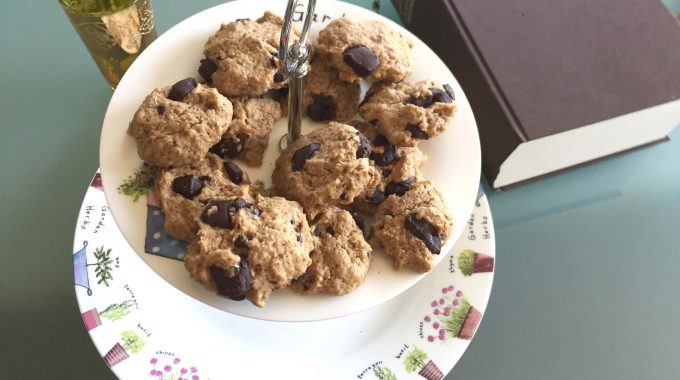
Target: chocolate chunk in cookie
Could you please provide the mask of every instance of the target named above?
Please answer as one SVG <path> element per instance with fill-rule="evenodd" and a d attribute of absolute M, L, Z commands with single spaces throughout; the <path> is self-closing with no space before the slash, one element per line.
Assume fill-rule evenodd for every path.
<path fill-rule="evenodd" d="M 369 187 L 375 187 L 380 179 L 380 173 L 371 164 L 366 154 L 365 146 L 354 127 L 334 122 L 330 122 L 326 127 L 319 128 L 301 137 L 288 146 L 277 160 L 272 179 L 278 193 L 303 204 L 308 217 L 312 218 L 328 206 L 349 205 Z"/>
<path fill-rule="evenodd" d="M 233 202 L 224 200 L 218 201 L 210 201 L 206 206 L 201 215 L 201 221 L 213 227 L 217 227 L 227 229 L 233 228 L 230 212 L 234 212 Z"/>
<path fill-rule="evenodd" d="M 401 181 L 390 181 L 385 187 L 385 196 L 387 197 L 391 195 L 395 195 L 399 197 L 403 196 L 411 187 L 415 181 L 413 177 L 409 177 Z"/>
<path fill-rule="evenodd" d="M 216 144 L 211 147 L 209 151 L 223 158 L 228 158 L 233 159 L 238 158 L 242 151 L 243 151 L 243 147 L 247 139 L 246 135 L 242 133 L 232 137 L 224 137 Z"/>
<path fill-rule="evenodd" d="M 389 165 L 398 159 L 398 148 L 394 145 L 388 144 L 384 145 L 384 149 L 382 153 L 378 152 L 371 152 L 370 159 L 374 161 L 376 165 L 381 166 L 385 166 Z"/>
<path fill-rule="evenodd" d="M 229 269 L 225 269 L 215 265 L 210 266 L 209 269 L 211 276 L 217 288 L 219 294 L 226 296 L 231 299 L 237 301 L 245 300 L 247 294 L 252 288 L 253 282 L 250 270 L 247 261 L 243 261 L 237 266 Z"/>
<path fill-rule="evenodd" d="M 412 71 L 413 63 L 410 50 L 412 46 L 412 41 L 381 21 L 365 20 L 355 20 L 343 17 L 333 20 L 320 32 L 317 41 L 317 54 L 326 57 L 334 68 L 338 70 L 340 79 L 349 82 L 356 82 L 360 77 L 373 81 L 386 81 L 393 82 L 402 80 Z"/>
<path fill-rule="evenodd" d="M 455 100 L 455 94 L 453 88 L 448 84 L 444 84 L 443 87 L 445 91 L 449 96 L 452 100 Z"/>
<path fill-rule="evenodd" d="M 314 244 L 314 249 L 310 255 L 312 262 L 306 272 L 292 283 L 292 288 L 297 291 L 305 293 L 321 293 L 339 295 L 349 293 L 362 283 L 367 273 L 371 260 L 371 248 L 365 240 L 363 235 L 363 231 L 349 212 L 335 207 L 331 207 L 322 212 L 316 222 Z M 327 233 L 321 233 L 321 225 Z"/>
<path fill-rule="evenodd" d="M 279 197 L 262 197 L 257 195 L 253 199 L 247 195 L 239 198 L 217 200 L 222 210 L 220 223 L 214 225 L 201 221 L 199 232 L 190 244 L 185 262 L 185 266 L 193 279 L 198 281 L 207 288 L 233 299 L 246 298 L 259 307 L 263 307 L 271 293 L 275 290 L 289 286 L 292 280 L 302 275 L 311 263 L 310 253 L 313 248 L 313 240 L 307 220 L 300 205 Z M 256 208 L 261 211 L 259 217 L 252 212 Z M 231 228 L 223 228 L 228 223 Z"/>
<path fill-rule="evenodd" d="M 197 177 L 193 175 L 186 175 L 175 178 L 172 183 L 172 190 L 187 199 L 192 199 L 201 193 L 203 186 L 203 182 Z"/>
<path fill-rule="evenodd" d="M 189 78 L 169 87 L 157 89 L 147 96 L 136 112 L 128 128 L 128 133 L 136 139 L 138 154 L 142 160 L 152 165 L 165 168 L 200 164 L 211 146 L 218 142 L 231 122 L 233 111 L 232 103 L 214 89 L 202 84 L 196 85 L 195 80 Z"/>
<path fill-rule="evenodd" d="M 212 84 L 212 75 L 218 68 L 217 64 L 213 61 L 207 58 L 200 60 L 200 65 L 198 71 L 201 76 L 208 84 Z"/>
<path fill-rule="evenodd" d="M 357 46 L 348 47 L 343 53 L 343 61 L 352 68 L 359 77 L 367 77 L 377 69 L 380 64 L 380 58 L 375 52 L 368 47 L 363 45 L 355 45 Z"/>
<path fill-rule="evenodd" d="M 370 156 L 371 150 L 371 144 L 369 140 L 360 132 L 357 132 L 357 136 L 359 137 L 360 143 L 358 148 L 357 149 L 356 154 L 356 158 L 365 158 Z"/>
<path fill-rule="evenodd" d="M 311 64 L 309 72 L 305 82 L 303 102 L 303 109 L 312 120 L 317 121 L 338 121 L 343 122 L 352 119 L 357 113 L 359 99 L 361 90 L 358 82 L 356 83 L 348 83 L 340 79 L 338 75 L 338 71 L 331 66 L 327 58 L 317 55 Z"/>
<path fill-rule="evenodd" d="M 413 138 L 417 139 L 421 139 L 425 140 L 429 139 L 429 135 L 421 129 L 420 128 L 417 124 L 412 124 L 410 123 L 406 125 L 405 129 L 410 133 Z"/>
<path fill-rule="evenodd" d="M 175 238 L 186 241 L 193 240 L 199 228 L 198 221 L 203 209 L 211 199 L 218 197 L 242 196 L 247 192 L 247 188 L 235 185 L 228 179 L 221 159 L 216 155 L 208 153 L 203 161 L 197 165 L 188 165 L 170 169 L 163 169 L 158 173 L 153 193 L 164 211 L 164 227 L 167 233 Z"/>
<path fill-rule="evenodd" d="M 365 224 L 363 218 L 360 213 L 356 212 L 351 212 L 351 215 L 357 226 L 362 232 L 365 231 Z"/>
<path fill-rule="evenodd" d="M 376 121 L 375 125 L 381 134 L 385 136 L 390 143 L 402 147 L 415 147 L 419 141 L 432 138 L 442 133 L 448 128 L 457 109 L 452 97 L 443 89 L 431 81 L 422 81 L 415 83 L 404 82 L 394 83 L 376 83 L 369 89 L 370 99 L 358 108 L 360 115 L 366 120 Z"/>
<path fill-rule="evenodd" d="M 416 182 L 402 197 L 388 197 L 378 208 L 374 216 L 370 236 L 371 243 L 383 248 L 383 252 L 394 260 L 395 269 L 409 268 L 419 272 L 425 272 L 431 270 L 434 262 L 433 254 L 439 254 L 445 241 L 449 237 L 453 222 L 449 211 L 440 192 L 436 190 L 430 181 Z"/>
<path fill-rule="evenodd" d="M 439 254 L 441 249 L 441 239 L 436 228 L 425 219 L 420 219 L 414 214 L 408 214 L 404 220 L 404 225 L 407 230 L 423 242 L 430 251 L 434 254 Z"/>
<path fill-rule="evenodd" d="M 253 166 L 258 166 L 262 165 L 262 159 L 269 142 L 269 137 L 275 122 L 281 118 L 281 109 L 279 103 L 272 99 L 261 97 L 241 97 L 232 99 L 234 111 L 233 119 L 226 132 L 222 137 L 222 143 L 216 149 L 224 152 L 231 159 L 238 158 L 247 164 Z"/>
<path fill-rule="evenodd" d="M 366 197 L 365 198 L 365 202 L 374 205 L 378 205 L 384 201 L 386 197 L 385 193 L 384 192 L 379 190 L 376 190 Z"/>
<path fill-rule="evenodd" d="M 292 171 L 300 171 L 303 167 L 307 160 L 313 157 L 315 153 L 319 151 L 321 145 L 317 143 L 311 143 L 300 148 L 295 151 L 292 157 Z"/>
<path fill-rule="evenodd" d="M 238 165 L 233 162 L 229 161 L 224 163 L 224 166 L 229 178 L 233 183 L 238 185 L 242 183 L 243 181 L 244 172 L 242 170 Z"/>
<path fill-rule="evenodd" d="M 336 104 L 335 100 L 332 96 L 323 94 L 315 93 L 311 95 L 312 100 L 307 109 L 307 113 L 310 118 L 315 121 L 324 121 L 335 120 L 336 116 Z"/>
<path fill-rule="evenodd" d="M 170 89 L 168 93 L 168 99 L 176 101 L 180 101 L 182 100 L 197 87 L 197 81 L 193 78 L 186 78 L 175 83 Z"/>
<path fill-rule="evenodd" d="M 272 65 L 272 56 L 278 53 L 282 23 L 281 18 L 270 12 L 266 12 L 256 21 L 247 20 L 237 21 L 223 24 L 217 32 L 211 36 L 205 44 L 203 52 L 206 58 L 213 62 L 217 67 L 210 76 L 211 82 L 220 93 L 229 96 L 261 96 L 269 90 L 280 88 L 286 85 L 286 81 L 282 74 L 278 72 L 278 65 Z M 297 31 L 293 29 L 290 36 L 291 40 L 297 40 Z"/>

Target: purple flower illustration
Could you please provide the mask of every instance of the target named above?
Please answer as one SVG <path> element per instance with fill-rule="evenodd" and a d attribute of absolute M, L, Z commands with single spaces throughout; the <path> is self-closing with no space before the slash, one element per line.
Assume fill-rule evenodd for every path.
<path fill-rule="evenodd" d="M 441 288 L 442 297 L 430 303 L 431 309 L 431 314 L 424 317 L 425 324 L 425 328 L 431 331 L 431 335 L 426 335 L 426 341 L 431 342 L 438 340 L 443 342 L 450 338 L 471 339 L 481 319 L 481 313 L 470 304 L 468 300 L 464 298 L 461 290 L 454 290 L 453 284 L 448 286 Z"/>
<path fill-rule="evenodd" d="M 181 367 L 177 366 L 183 361 L 178 357 L 157 358 L 155 357 L 148 362 L 153 366 L 150 372 L 151 377 L 156 380 L 199 380 L 198 371 L 197 367 Z M 194 375 L 190 378 L 188 377 L 189 371 Z"/>

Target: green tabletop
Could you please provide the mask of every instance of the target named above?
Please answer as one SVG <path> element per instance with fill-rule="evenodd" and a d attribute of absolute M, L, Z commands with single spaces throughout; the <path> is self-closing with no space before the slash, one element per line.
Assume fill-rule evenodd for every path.
<path fill-rule="evenodd" d="M 680 377 L 680 275 L 680 130 L 676 130 L 667 142 L 489 197 L 497 231 L 497 270 L 490 305 L 474 341 L 447 379 L 667 379 Z M 113 378 L 88 337 L 79 314 L 74 293 L 70 253 L 77 214 L 87 186 L 97 167 L 100 127 L 111 93 L 56 1 L 6 1 L 0 16 L 0 174 L 1 239 L 4 243 L 0 260 L 0 379 L 100 379 Z M 159 34 L 191 14 L 222 2 L 218 0 L 183 1 L 154 1 Z M 396 13 L 387 0 L 383 0 L 382 13 L 395 20 Z M 372 0 L 357 0 L 352 3 L 370 7 Z"/>

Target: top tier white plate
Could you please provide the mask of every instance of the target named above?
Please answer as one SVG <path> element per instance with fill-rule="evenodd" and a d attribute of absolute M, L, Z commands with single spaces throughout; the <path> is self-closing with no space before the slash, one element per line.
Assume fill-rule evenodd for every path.
<path fill-rule="evenodd" d="M 218 29 L 221 23 L 243 18 L 257 19 L 267 9 L 283 15 L 287 1 L 275 0 L 248 1 L 241 0 L 223 4 L 199 13 L 179 23 L 161 36 L 141 54 L 122 79 L 111 100 L 104 119 L 100 144 L 100 161 L 104 191 L 113 216 L 123 235 L 145 263 L 172 285 L 197 300 L 231 313 L 261 319 L 283 321 L 307 321 L 333 318 L 357 312 L 382 303 L 398 295 L 419 281 L 425 276 L 408 271 L 397 272 L 392 269 L 391 264 L 380 252 L 376 253 L 365 282 L 351 294 L 342 297 L 326 296 L 302 296 L 286 289 L 275 292 L 269 300 L 265 308 L 258 308 L 247 302 L 235 302 L 218 296 L 190 279 L 181 262 L 145 253 L 144 248 L 146 213 L 146 205 L 142 198 L 136 202 L 118 192 L 116 188 L 142 164 L 136 152 L 136 142 L 126 132 L 127 126 L 137 108 L 147 94 L 155 88 L 173 84 L 178 80 L 190 76 L 198 77 L 197 70 L 205 41 Z M 454 216 L 455 226 L 452 234 L 434 261 L 438 265 L 460 235 L 475 203 L 479 182 L 481 159 L 478 134 L 472 110 L 459 84 L 443 62 L 423 43 L 409 32 L 386 18 L 362 8 L 337 1 L 323 0 L 318 2 L 311 35 L 313 39 L 324 26 L 333 19 L 343 17 L 381 20 L 414 40 L 413 54 L 415 70 L 406 80 L 419 80 L 430 79 L 451 85 L 455 92 L 458 111 L 447 132 L 434 139 L 422 142 L 420 146 L 429 158 L 423 168 L 423 174 L 439 188 Z M 286 131 L 287 119 L 281 119 L 274 127 L 262 167 L 255 168 L 239 163 L 253 180 L 260 179 L 269 184 L 275 160 L 279 153 L 277 142 Z M 299 5 L 294 18 L 299 24 L 306 9 L 306 3 Z M 303 122 L 303 133 L 320 126 L 305 118 Z"/>

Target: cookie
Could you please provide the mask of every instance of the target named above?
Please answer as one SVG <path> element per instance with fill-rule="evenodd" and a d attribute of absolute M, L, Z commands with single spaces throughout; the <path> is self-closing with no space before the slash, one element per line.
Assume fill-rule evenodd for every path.
<path fill-rule="evenodd" d="M 357 129 L 367 137 L 371 143 L 371 153 L 369 157 L 371 164 L 375 166 L 381 175 L 381 179 L 376 187 L 367 189 L 362 195 L 356 198 L 352 206 L 357 211 L 370 215 L 374 214 L 378 206 L 389 195 L 404 192 L 416 182 L 423 180 L 420 168 L 428 158 L 418 147 L 398 147 L 388 142 L 384 135 L 380 134 L 374 126 L 364 122 L 354 122 Z"/>
<path fill-rule="evenodd" d="M 382 134 L 393 144 L 400 146 L 415 146 L 421 140 L 425 140 L 437 136 L 446 130 L 457 109 L 452 88 L 448 85 L 438 86 L 433 81 L 423 81 L 415 83 L 376 83 L 368 91 L 359 109 L 360 115 L 366 120 L 377 127 Z"/>
<path fill-rule="evenodd" d="M 239 158 L 245 163 L 252 166 L 261 166 L 264 152 L 269 142 L 269 136 L 275 122 L 281 118 L 281 109 L 278 102 L 272 99 L 258 97 L 252 98 L 242 97 L 232 99 L 233 109 L 233 119 L 226 132 L 218 143 L 211 147 L 209 151 L 225 158 L 235 159 Z"/>
<path fill-rule="evenodd" d="M 360 87 L 358 83 L 348 83 L 339 79 L 337 70 L 331 67 L 328 61 L 321 56 L 317 56 L 312 63 L 306 80 L 304 90 L 303 109 L 306 115 L 315 121 L 336 121 L 343 122 L 351 119 L 357 114 L 360 92 Z"/>
<path fill-rule="evenodd" d="M 157 176 L 154 191 L 164 213 L 164 227 L 167 233 L 180 240 L 189 241 L 195 237 L 199 227 L 198 218 L 205 203 L 214 198 L 229 196 L 241 196 L 247 191 L 247 187 L 238 186 L 248 182 L 247 175 L 235 173 L 234 163 L 223 163 L 221 159 L 215 155 L 208 153 L 203 161 L 196 165 L 187 165 L 175 168 L 161 170 Z"/>
<path fill-rule="evenodd" d="M 297 203 L 278 197 L 260 197 L 252 198 L 247 196 L 214 200 L 208 203 L 201 213 L 199 231 L 195 240 L 189 245 L 188 254 L 185 260 L 185 265 L 191 276 L 207 288 L 234 300 L 242 300 L 246 298 L 259 307 L 263 307 L 270 295 L 274 290 L 288 286 L 293 279 L 302 275 L 311 263 L 309 255 L 313 247 L 312 235 L 301 206 Z"/>
<path fill-rule="evenodd" d="M 408 268 L 421 273 L 431 270 L 433 265 L 433 255 L 440 254 L 441 248 L 450 234 L 452 228 L 453 220 L 440 192 L 434 187 L 430 181 L 422 181 L 414 184 L 401 196 L 395 194 L 388 197 L 379 205 L 373 220 L 369 241 L 373 244 L 383 248 L 385 254 L 393 259 L 394 268 L 398 270 Z"/>
<path fill-rule="evenodd" d="M 197 84 L 193 77 L 177 82 L 174 86 L 157 89 L 147 96 L 136 112 L 128 128 L 128 133 L 136 139 L 139 157 L 148 164 L 161 167 L 174 167 L 186 165 L 198 165 L 204 158 L 210 147 L 217 143 L 225 132 L 232 119 L 233 108 L 230 101 L 213 89 L 201 84 Z"/>
<path fill-rule="evenodd" d="M 369 163 L 370 143 L 361 133 L 351 126 L 330 121 L 327 127 L 322 127 L 302 136 L 284 150 L 276 161 L 275 168 L 272 174 L 272 180 L 277 192 L 290 199 L 300 202 L 311 219 L 325 208 L 332 206 L 348 205 L 368 188 L 375 187 L 380 178 L 380 173 Z"/>
<path fill-rule="evenodd" d="M 209 38 L 204 47 L 205 59 L 201 61 L 199 72 L 208 83 L 217 88 L 220 93 L 229 96 L 254 96 L 263 95 L 267 90 L 280 88 L 286 85 L 285 79 L 278 71 L 278 57 L 279 42 L 282 25 L 282 19 L 270 12 L 265 12 L 263 16 L 255 21 L 245 19 L 223 24 L 217 32 Z M 297 33 L 293 29 L 291 37 L 292 41 L 297 39 Z"/>
<path fill-rule="evenodd" d="M 372 256 L 372 250 L 369 244 L 365 241 L 363 231 L 349 212 L 335 207 L 330 207 L 320 214 L 315 224 L 311 226 L 313 232 L 314 249 L 310 255 L 312 262 L 305 274 L 294 281 L 291 286 L 294 290 L 304 293 L 320 293 L 338 295 L 347 294 L 359 286 L 363 281 L 368 271 Z"/>
<path fill-rule="evenodd" d="M 401 35 L 397 31 L 380 21 L 356 20 L 345 18 L 340 18 L 331 22 L 320 32 L 317 40 L 318 52 L 329 57 L 331 63 L 339 72 L 339 78 L 352 83 L 360 78 L 377 81 L 401 81 L 413 70 L 413 64 L 410 51 L 413 45 L 410 39 Z"/>

